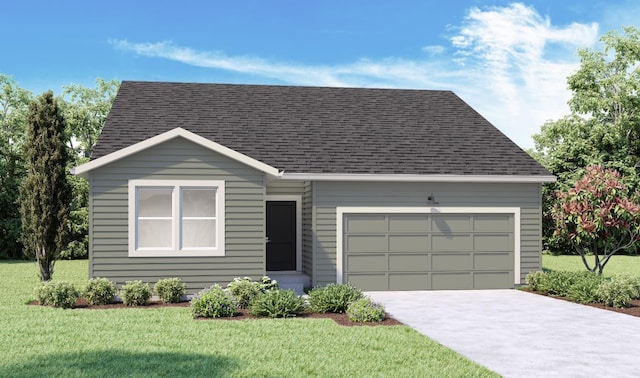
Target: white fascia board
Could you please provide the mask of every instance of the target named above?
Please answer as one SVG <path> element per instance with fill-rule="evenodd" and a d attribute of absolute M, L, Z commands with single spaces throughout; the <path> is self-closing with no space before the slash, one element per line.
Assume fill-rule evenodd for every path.
<path fill-rule="evenodd" d="M 556 177 L 552 175 L 539 176 L 531 175 L 419 175 L 397 174 L 332 174 L 320 173 L 316 174 L 310 173 L 288 173 L 284 172 L 278 179 L 285 180 L 322 181 L 375 181 L 408 182 L 454 182 L 477 183 L 548 183 L 556 181 Z"/>
<path fill-rule="evenodd" d="M 278 169 L 217 143 L 182 128 L 176 128 L 140 142 L 79 166 L 71 169 L 71 173 L 86 178 L 88 177 L 88 172 L 92 170 L 126 157 L 177 137 L 181 137 L 230 158 L 240 162 L 265 173 L 272 176 L 278 176 L 280 173 Z"/>

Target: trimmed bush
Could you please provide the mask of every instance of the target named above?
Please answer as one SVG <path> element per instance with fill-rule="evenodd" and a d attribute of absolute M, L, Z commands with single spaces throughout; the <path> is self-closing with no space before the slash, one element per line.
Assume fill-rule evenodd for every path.
<path fill-rule="evenodd" d="M 248 308 L 252 300 L 257 296 L 262 293 L 261 283 L 252 281 L 251 278 L 247 277 L 241 278 L 237 277 L 227 285 L 226 289 L 229 293 L 236 304 L 240 308 Z"/>
<path fill-rule="evenodd" d="M 304 312 L 305 308 L 303 299 L 295 294 L 294 290 L 270 290 L 255 297 L 250 306 L 250 311 L 252 315 L 263 317 L 280 318 L 294 317 Z"/>
<path fill-rule="evenodd" d="M 177 303 L 182 301 L 182 297 L 186 294 L 186 284 L 179 278 L 168 278 L 166 279 L 159 279 L 154 286 L 154 290 L 157 294 L 160 299 L 163 303 Z"/>
<path fill-rule="evenodd" d="M 89 304 L 96 305 L 103 305 L 113 303 L 117 290 L 115 283 L 105 278 L 94 278 L 89 280 L 86 288 L 83 293 L 84 298 L 87 300 Z"/>
<path fill-rule="evenodd" d="M 262 293 L 273 290 L 278 290 L 279 286 L 278 282 L 272 279 L 267 276 L 263 276 L 259 281 L 254 281 L 249 277 L 237 277 L 227 285 L 226 289 L 231 295 L 238 308 L 249 308 L 250 304 L 255 297 Z"/>
<path fill-rule="evenodd" d="M 128 306 L 137 306 L 146 305 L 151 297 L 152 293 L 148 283 L 144 283 L 140 280 L 136 280 L 132 281 L 126 281 L 120 292 L 120 295 L 122 299 L 124 304 Z"/>
<path fill-rule="evenodd" d="M 75 304 L 80 294 L 73 284 L 63 281 L 48 281 L 37 287 L 35 294 L 40 305 L 57 307 L 62 308 L 72 308 Z"/>
<path fill-rule="evenodd" d="M 328 312 L 337 313 L 344 313 L 350 304 L 362 298 L 363 296 L 361 290 L 349 284 L 337 284 L 333 283 L 323 287 L 319 287 L 312 289 L 309 293 L 309 301 L 310 307 L 313 312 L 324 313 Z"/>
<path fill-rule="evenodd" d="M 354 302 L 349 305 L 346 311 L 349 319 L 354 322 L 379 322 L 385 320 L 385 310 L 383 306 L 374 302 L 369 298 L 365 297 Z"/>
<path fill-rule="evenodd" d="M 629 276 L 621 275 L 617 275 L 608 280 L 602 282 L 597 291 L 597 295 L 600 301 L 606 305 L 619 308 L 628 307 L 631 300 L 639 296 L 637 284 L 637 279 Z"/>
<path fill-rule="evenodd" d="M 545 272 L 541 271 L 533 271 L 528 273 L 525 279 L 525 281 L 529 288 L 534 291 L 539 291 L 541 282 L 544 278 Z"/>
<path fill-rule="evenodd" d="M 580 276 L 586 273 L 591 274 L 590 272 L 553 271 L 552 271 L 544 274 L 539 284 L 539 291 L 550 295 L 561 296 L 567 296 L 572 285 L 580 279 Z"/>
<path fill-rule="evenodd" d="M 218 317 L 231 317 L 236 314 L 237 308 L 230 294 L 223 290 L 218 284 L 211 286 L 211 288 L 203 290 L 191 299 L 191 311 L 194 318 L 201 317 L 215 318 Z"/>
<path fill-rule="evenodd" d="M 586 271 L 576 276 L 576 279 L 567 291 L 567 298 L 572 301 L 580 303 L 594 303 L 599 301 L 597 290 L 603 281 L 603 277 L 594 273 Z"/>
<path fill-rule="evenodd" d="M 263 276 L 260 281 L 260 285 L 262 292 L 264 292 L 272 290 L 278 290 L 279 288 L 279 284 L 277 280 L 273 280 L 269 277 L 267 276 Z"/>

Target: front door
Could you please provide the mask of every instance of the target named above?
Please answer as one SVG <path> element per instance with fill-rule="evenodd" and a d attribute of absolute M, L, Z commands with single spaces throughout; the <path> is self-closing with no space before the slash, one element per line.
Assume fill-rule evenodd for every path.
<path fill-rule="evenodd" d="M 266 271 L 296 271 L 296 201 L 266 201 L 266 235 L 267 239 L 266 250 Z"/>

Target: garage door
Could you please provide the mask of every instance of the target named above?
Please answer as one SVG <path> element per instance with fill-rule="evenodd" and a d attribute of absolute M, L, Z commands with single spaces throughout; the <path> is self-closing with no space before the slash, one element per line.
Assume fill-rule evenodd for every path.
<path fill-rule="evenodd" d="M 344 214 L 343 223 L 342 251 L 343 282 L 348 282 L 364 290 L 425 290 L 514 288 L 514 225 L 513 214 L 431 214 L 355 213 Z"/>

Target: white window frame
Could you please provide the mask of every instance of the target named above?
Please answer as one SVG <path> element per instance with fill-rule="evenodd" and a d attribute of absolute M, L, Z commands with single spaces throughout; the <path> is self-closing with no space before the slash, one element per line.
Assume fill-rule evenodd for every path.
<path fill-rule="evenodd" d="M 128 185 L 128 257 L 176 257 L 199 256 L 225 256 L 225 181 L 221 180 L 129 180 Z M 138 187 L 155 188 L 172 188 L 172 248 L 137 248 L 137 191 Z M 181 248 L 181 218 L 182 190 L 190 188 L 210 188 L 216 190 L 216 212 L 215 217 L 216 223 L 215 232 L 216 248 Z"/>

